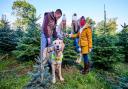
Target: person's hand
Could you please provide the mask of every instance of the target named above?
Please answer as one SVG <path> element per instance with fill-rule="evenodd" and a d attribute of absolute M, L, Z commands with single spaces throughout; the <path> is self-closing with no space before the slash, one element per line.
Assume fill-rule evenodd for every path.
<path fill-rule="evenodd" d="M 90 53 L 92 50 L 92 48 L 90 48 L 89 51 Z"/>
<path fill-rule="evenodd" d="M 65 37 L 68 37 L 70 35 L 67 33 L 65 33 Z"/>
<path fill-rule="evenodd" d="M 79 52 L 81 52 L 81 48 L 79 47 L 78 51 L 79 49 Z"/>
<path fill-rule="evenodd" d="M 68 35 L 71 39 L 71 35 L 73 34 L 68 34 Z"/>
<path fill-rule="evenodd" d="M 51 39 L 49 38 L 47 38 L 48 44 L 49 46 L 51 43 Z"/>

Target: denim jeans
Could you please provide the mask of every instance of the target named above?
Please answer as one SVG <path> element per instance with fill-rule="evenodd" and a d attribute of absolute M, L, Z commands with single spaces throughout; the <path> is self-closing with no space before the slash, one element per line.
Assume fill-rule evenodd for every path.
<path fill-rule="evenodd" d="M 78 44 L 79 40 L 79 38 L 75 38 L 74 41 L 74 45 L 77 53 L 78 52 L 79 53 L 80 52 L 79 48 L 80 48 Z"/>
<path fill-rule="evenodd" d="M 43 51 L 47 45 L 47 38 L 45 36 L 43 32 L 41 32 L 41 49 L 42 53 Z"/>
<path fill-rule="evenodd" d="M 88 63 L 89 62 L 88 57 L 88 55 L 87 54 L 83 54 L 84 63 Z"/>

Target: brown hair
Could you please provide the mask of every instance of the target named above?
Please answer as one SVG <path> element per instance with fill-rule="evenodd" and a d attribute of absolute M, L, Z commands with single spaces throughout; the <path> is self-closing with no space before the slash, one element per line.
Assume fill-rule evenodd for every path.
<path fill-rule="evenodd" d="M 62 16 L 62 12 L 61 9 L 58 9 L 54 12 L 60 13 Z"/>

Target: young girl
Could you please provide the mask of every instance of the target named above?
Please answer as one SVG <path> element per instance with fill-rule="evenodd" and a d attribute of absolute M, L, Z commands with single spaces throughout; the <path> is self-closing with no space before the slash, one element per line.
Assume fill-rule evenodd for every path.
<path fill-rule="evenodd" d="M 89 24 L 86 24 L 86 22 L 84 17 L 83 15 L 80 19 L 80 31 L 76 34 L 70 34 L 69 36 L 73 38 L 79 37 L 79 45 L 81 49 L 81 53 L 83 57 L 84 61 L 84 67 L 82 71 L 81 70 L 82 74 L 85 74 L 89 72 L 89 66 L 88 53 L 91 52 L 92 46 L 92 32 L 91 28 Z"/>

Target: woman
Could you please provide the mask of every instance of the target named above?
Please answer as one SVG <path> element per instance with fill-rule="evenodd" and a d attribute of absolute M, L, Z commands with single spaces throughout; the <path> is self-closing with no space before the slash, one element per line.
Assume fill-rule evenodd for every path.
<path fill-rule="evenodd" d="M 77 34 L 78 33 L 80 28 L 79 23 L 79 21 L 77 19 L 77 14 L 75 12 L 72 17 L 72 25 L 71 23 L 72 29 L 72 34 Z M 74 40 L 74 45 L 76 49 L 76 53 L 77 51 L 79 54 L 80 51 L 78 43 L 79 39 L 77 36 Z"/>
<path fill-rule="evenodd" d="M 83 57 L 84 61 L 84 67 L 82 71 L 81 70 L 82 74 L 85 74 L 89 72 L 89 66 L 88 53 L 91 52 L 92 46 L 92 32 L 91 28 L 89 24 L 86 24 L 86 22 L 84 17 L 83 15 L 80 19 L 80 27 L 81 27 L 79 32 L 76 34 L 70 34 L 69 36 L 73 38 L 79 37 L 79 45 L 81 49 L 81 53 Z"/>

